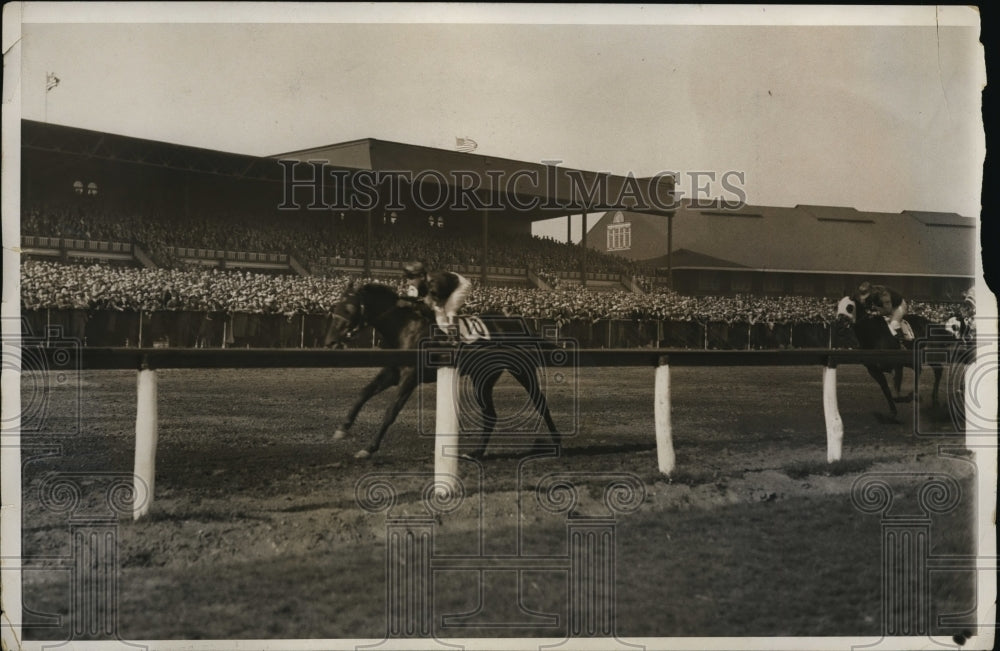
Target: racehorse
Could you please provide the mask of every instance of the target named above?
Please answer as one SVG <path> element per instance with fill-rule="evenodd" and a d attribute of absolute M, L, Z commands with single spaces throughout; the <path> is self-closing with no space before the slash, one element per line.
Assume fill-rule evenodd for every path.
<path fill-rule="evenodd" d="M 968 337 L 969 329 L 962 315 L 953 316 L 943 326 L 939 326 L 918 315 L 907 315 L 903 325 L 904 331 L 909 328 L 915 339 L 903 343 L 893 334 L 885 317 L 866 313 L 858 307 L 852 297 L 845 296 L 838 302 L 837 313 L 838 340 L 854 339 L 862 350 L 894 350 L 913 349 L 913 340 L 930 340 L 938 342 L 955 343 Z M 889 407 L 889 419 L 896 422 L 898 413 L 896 403 L 911 402 L 914 396 L 913 391 L 905 396 L 901 396 L 903 366 L 914 369 L 914 387 L 918 389 L 921 366 L 918 353 L 914 360 L 905 364 L 895 364 L 875 362 L 865 364 L 866 369 L 880 387 Z M 944 369 L 943 362 L 927 361 L 934 374 L 934 383 L 932 393 L 932 406 L 939 406 L 939 388 Z M 885 374 L 893 372 L 895 396 L 890 390 Z"/>
<path fill-rule="evenodd" d="M 326 348 L 341 345 L 363 327 L 371 326 L 382 336 L 380 348 L 414 350 L 431 332 L 435 320 L 433 312 L 424 303 L 402 300 L 393 289 L 385 285 L 370 283 L 357 288 L 349 286 L 332 313 L 325 341 Z M 468 356 L 457 355 L 459 376 L 468 375 L 473 383 L 475 399 L 483 418 L 483 436 L 480 444 L 471 454 L 478 457 L 483 455 L 498 421 L 493 399 L 493 388 L 505 370 L 527 391 L 535 409 L 544 419 L 554 444 L 559 444 L 560 435 L 553 421 L 537 377 L 537 365 L 525 364 L 525 356 L 499 354 L 490 358 L 489 364 L 463 362 Z M 373 380 L 364 387 L 358 400 L 352 407 L 343 423 L 334 434 L 334 440 L 346 437 L 360 410 L 369 399 L 392 386 L 398 386 L 395 399 L 387 409 L 380 427 L 367 447 L 356 454 L 355 458 L 367 458 L 378 450 L 386 433 L 418 384 L 436 381 L 436 368 L 404 367 L 384 367 Z M 479 329 L 489 328 L 481 319 L 473 319 Z M 460 343 L 460 347 L 482 345 L 475 343 Z M 493 332 L 494 339 L 502 339 L 502 333 Z"/>

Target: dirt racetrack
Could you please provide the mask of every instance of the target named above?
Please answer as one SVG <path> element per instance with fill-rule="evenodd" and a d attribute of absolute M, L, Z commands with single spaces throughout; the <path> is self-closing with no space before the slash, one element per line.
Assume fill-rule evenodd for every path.
<path fill-rule="evenodd" d="M 677 368 L 672 371 L 673 426 L 678 469 L 669 480 L 658 473 L 653 430 L 653 369 L 583 369 L 544 377 L 553 417 L 567 438 L 559 451 L 533 455 L 529 439 L 498 436 L 482 463 L 460 462 L 465 498 L 448 513 L 430 511 L 422 497 L 433 469 L 433 384 L 406 406 L 380 452 L 368 462 L 352 458 L 376 426 L 391 396 L 380 395 L 363 411 L 349 440 L 332 441 L 332 433 L 373 369 L 159 371 L 159 437 L 155 502 L 149 519 L 135 523 L 123 515 L 108 523 L 107 482 L 132 473 L 136 380 L 133 372 L 97 371 L 23 380 L 23 403 L 48 386 L 39 431 L 22 434 L 25 637 L 60 640 L 110 636 L 81 625 L 81 610 L 73 606 L 73 528 L 103 526 L 115 536 L 108 562 L 117 599 L 111 632 L 125 639 L 385 638 L 387 630 L 387 526 L 406 517 L 434 519 L 434 554 L 566 556 L 568 524 L 597 516 L 614 516 L 614 630 L 618 636 L 878 636 L 896 614 L 883 612 L 883 516 L 863 509 L 851 489 L 863 477 L 881 476 L 893 494 L 892 511 L 925 517 L 930 528 L 929 553 L 940 556 L 975 554 L 975 472 L 946 407 L 929 406 L 931 373 L 923 374 L 919 409 L 901 405 L 901 424 L 886 424 L 874 416 L 885 409 L 878 389 L 859 365 L 839 370 L 839 401 L 845 429 L 844 461 L 827 465 L 820 368 Z M 445 569 L 434 573 L 431 626 L 438 637 L 566 637 L 570 607 L 565 570 L 542 569 L 480 571 Z M 935 571 L 923 594 L 929 609 L 928 631 L 948 637 L 965 629 L 976 600 L 972 572 Z M 922 487 L 935 477 L 958 489 L 945 512 L 927 514 L 917 501 Z M 632 478 L 628 512 L 610 511 L 605 501 L 613 474 Z M 507 378 L 496 387 L 500 418 L 524 408 L 520 387 Z M 553 472 L 577 486 L 574 505 L 562 502 L 571 492 L 544 492 Z M 75 498 L 52 492 L 54 472 L 70 478 L 78 488 Z M 373 488 L 379 482 L 393 485 L 394 497 Z"/>

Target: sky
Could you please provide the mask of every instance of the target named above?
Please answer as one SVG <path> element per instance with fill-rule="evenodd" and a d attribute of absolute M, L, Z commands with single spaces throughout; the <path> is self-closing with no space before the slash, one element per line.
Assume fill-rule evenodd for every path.
<path fill-rule="evenodd" d="M 823 204 L 878 211 L 927 210 L 978 216 L 984 143 L 980 104 L 985 72 L 976 13 L 964 8 L 865 8 L 835 12 L 816 8 L 739 10 L 723 7 L 548 7 L 536 15 L 529 8 L 476 6 L 304 8 L 293 4 L 272 10 L 283 23 L 263 23 L 252 12 L 194 13 L 181 22 L 134 22 L 141 20 L 180 20 L 181 13 L 127 11 L 118 5 L 52 12 L 50 6 L 26 4 L 21 32 L 21 109 L 24 118 L 239 153 L 265 155 L 368 137 L 452 149 L 458 136 L 476 140 L 477 153 L 527 161 L 559 160 L 569 167 L 646 177 L 666 171 L 679 173 L 679 188 L 689 195 L 691 172 L 741 173 L 748 203 L 763 205 Z M 46 91 L 47 73 L 56 74 L 59 85 Z M 710 182 L 707 193 L 719 197 L 722 187 Z M 759 25 L 762 20 L 811 24 Z M 564 224 L 551 232 L 564 238 Z M 721 25 L 665 23 L 736 23 Z"/>

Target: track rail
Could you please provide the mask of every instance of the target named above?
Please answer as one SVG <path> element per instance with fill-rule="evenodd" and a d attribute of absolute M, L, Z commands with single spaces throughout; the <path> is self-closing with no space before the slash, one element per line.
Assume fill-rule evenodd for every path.
<path fill-rule="evenodd" d="M 912 365 L 916 359 L 914 351 L 886 351 L 811 349 L 752 351 L 713 351 L 674 349 L 576 349 L 571 346 L 563 348 L 545 340 L 523 338 L 477 346 L 426 345 L 416 350 L 240 349 L 102 348 L 82 348 L 74 345 L 12 347 L 21 354 L 21 367 L 30 369 L 129 370 L 138 371 L 133 514 L 136 520 L 148 514 L 153 500 L 158 429 L 158 369 L 283 368 L 363 368 L 393 366 L 419 366 L 437 369 L 435 468 L 440 493 L 447 493 L 457 486 L 459 437 L 456 362 L 461 358 L 462 365 L 480 356 L 503 354 L 525 354 L 543 368 L 622 367 L 655 367 L 653 395 L 658 468 L 667 476 L 676 468 L 671 421 L 670 367 L 689 366 L 731 367 L 736 366 L 822 366 L 823 389 L 821 402 L 827 436 L 827 462 L 841 459 L 844 430 L 837 403 L 836 376 L 838 364 Z M 953 354 L 975 349 L 972 345 L 950 344 Z"/>
<path fill-rule="evenodd" d="M 420 350 L 351 349 L 345 350 L 313 349 L 182 349 L 160 348 L 84 348 L 65 346 L 48 348 L 33 346 L 22 348 L 23 353 L 42 357 L 61 366 L 90 370 L 198 368 L 362 368 L 390 366 L 412 366 L 420 363 L 426 354 L 459 350 L 463 358 L 495 354 L 498 348 L 450 347 L 426 347 Z M 670 349 L 580 349 L 556 347 L 549 343 L 518 343 L 502 344 L 505 349 L 522 350 L 536 354 L 546 363 L 555 362 L 562 367 L 569 362 L 581 366 L 606 367 L 655 367 L 665 363 L 676 366 L 821 366 L 862 363 L 883 363 L 908 364 L 914 362 L 914 352 L 905 350 L 895 351 L 808 349 L 747 351 Z"/>

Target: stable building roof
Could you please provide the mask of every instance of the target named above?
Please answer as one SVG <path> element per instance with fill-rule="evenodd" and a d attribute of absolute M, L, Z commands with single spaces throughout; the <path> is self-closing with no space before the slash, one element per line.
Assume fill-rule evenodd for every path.
<path fill-rule="evenodd" d="M 864 273 L 889 275 L 973 277 L 977 250 L 975 220 L 955 214 L 905 210 L 899 213 L 859 211 L 851 207 L 800 205 L 785 207 L 745 205 L 732 210 L 718 205 L 701 207 L 684 200 L 673 218 L 674 269 L 689 268 L 738 269 L 781 272 L 835 273 Z M 651 225 L 666 234 L 665 218 L 629 214 L 629 219 Z M 666 264 L 666 255 L 646 261 L 661 266 Z"/>

